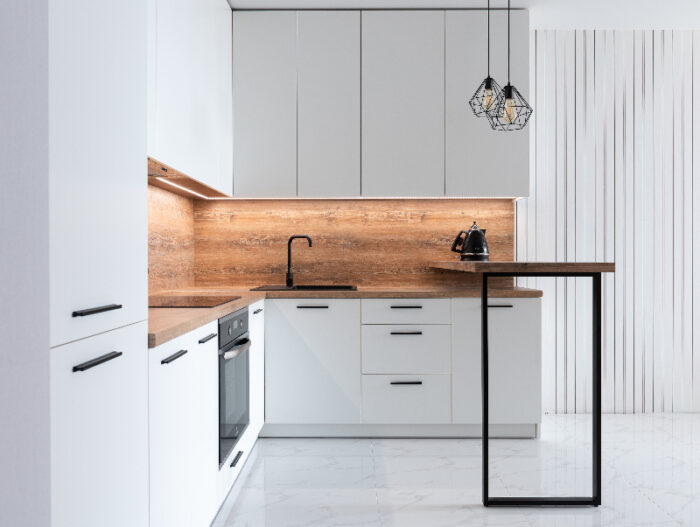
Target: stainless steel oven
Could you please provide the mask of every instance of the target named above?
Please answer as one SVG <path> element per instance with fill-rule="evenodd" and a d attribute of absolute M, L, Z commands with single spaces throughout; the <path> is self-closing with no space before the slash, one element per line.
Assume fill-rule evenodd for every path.
<path fill-rule="evenodd" d="M 250 421 L 249 388 L 249 351 L 251 344 L 248 332 L 248 309 L 245 308 L 219 319 L 219 462 L 220 466 L 224 463 L 247 427 Z"/>

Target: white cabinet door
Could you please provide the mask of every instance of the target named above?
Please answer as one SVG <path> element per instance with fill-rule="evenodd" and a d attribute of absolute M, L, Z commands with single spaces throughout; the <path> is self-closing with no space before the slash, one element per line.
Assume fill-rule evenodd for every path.
<path fill-rule="evenodd" d="M 446 15 L 445 38 L 445 89 L 446 135 L 445 139 L 446 195 L 461 197 L 517 197 L 529 195 L 529 141 L 531 122 L 525 130 L 511 132 L 493 131 L 485 117 L 477 118 L 467 103 L 487 74 L 486 40 L 487 17 L 485 10 L 447 10 Z M 511 82 L 529 101 L 529 24 L 527 10 L 511 11 Z M 502 86 L 507 83 L 507 21 L 505 11 L 491 11 L 491 76 Z"/>
<path fill-rule="evenodd" d="M 146 4 L 137 0 L 120 2 L 56 0 L 51 6 L 49 40 L 51 54 L 49 77 L 50 291 L 51 347 L 146 319 L 147 308 L 146 101 Z M 120 303 L 123 308 L 84 317 L 72 317 L 73 311 Z"/>
<path fill-rule="evenodd" d="M 234 196 L 239 197 L 293 197 L 297 195 L 297 116 L 296 11 L 238 11 L 233 13 L 233 59 L 234 69 L 233 86 L 234 108 Z"/>
<path fill-rule="evenodd" d="M 298 196 L 303 197 L 356 197 L 360 195 L 360 11 L 299 11 L 298 16 Z"/>
<path fill-rule="evenodd" d="M 259 429 L 264 423 L 265 417 L 264 413 L 265 409 L 265 377 L 265 301 L 261 300 L 249 306 L 249 334 L 251 342 L 251 347 L 249 351 L 250 385 L 250 412 L 251 424 Z"/>
<path fill-rule="evenodd" d="M 206 525 L 212 520 L 217 510 L 218 456 L 218 338 L 206 339 L 217 332 L 217 323 L 213 322 L 196 330 L 149 350 L 150 483 L 150 509 L 151 527 Z"/>
<path fill-rule="evenodd" d="M 266 385 L 266 423 L 319 424 L 342 423 L 361 423 L 360 317 L 360 299 L 275 299 L 266 301 L 265 341 L 266 349 L 265 375 Z"/>
<path fill-rule="evenodd" d="M 401 197 L 444 196 L 444 11 L 362 11 L 362 196 L 397 196 Z M 467 47 L 464 54 L 473 53 L 473 48 Z"/>
<path fill-rule="evenodd" d="M 149 67 L 156 72 L 152 75 L 155 109 L 148 114 L 155 120 L 149 123 L 149 155 L 226 194 L 232 194 L 233 171 L 232 72 L 232 12 L 226 0 L 151 0 L 156 2 L 155 17 L 155 53 L 150 53 L 154 61 Z"/>
<path fill-rule="evenodd" d="M 489 330 L 489 422 L 495 424 L 532 424 L 541 422 L 541 303 L 539 298 L 514 299 L 510 298 L 489 298 Z M 453 302 L 453 388 L 453 423 L 481 423 L 481 300 L 472 298 L 455 298 Z"/>
<path fill-rule="evenodd" d="M 148 377 L 147 324 L 143 322 L 52 349 L 50 353 L 51 409 L 51 459 L 52 527 L 92 527 L 98 525 L 106 527 L 148 527 Z M 91 367 L 90 361 L 100 358 L 104 361 Z M 116 352 L 121 354 L 107 361 Z M 82 371 L 74 371 L 77 365 Z"/>

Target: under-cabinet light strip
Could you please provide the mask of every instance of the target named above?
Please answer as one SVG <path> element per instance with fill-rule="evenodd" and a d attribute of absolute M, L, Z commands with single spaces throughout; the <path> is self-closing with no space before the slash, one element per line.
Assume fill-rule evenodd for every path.
<path fill-rule="evenodd" d="M 160 177 L 156 177 L 156 179 L 160 181 L 168 184 L 181 190 L 185 191 L 198 197 L 204 199 L 212 199 L 208 197 L 198 193 L 194 191 L 170 181 L 166 178 Z"/>

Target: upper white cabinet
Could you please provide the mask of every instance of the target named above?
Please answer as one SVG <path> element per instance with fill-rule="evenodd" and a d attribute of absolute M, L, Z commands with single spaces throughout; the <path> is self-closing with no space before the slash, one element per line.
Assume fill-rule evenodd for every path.
<path fill-rule="evenodd" d="M 232 134 L 232 11 L 226 0 L 150 0 L 149 74 L 149 121 L 148 154 L 153 157 L 226 194 L 232 194 L 233 153 Z"/>
<path fill-rule="evenodd" d="M 254 12 L 238 11 L 233 14 L 233 50 L 234 190 L 235 197 L 292 197 L 297 195 L 297 14 L 293 11 L 274 11 Z"/>
<path fill-rule="evenodd" d="M 52 527 L 92 527 L 98 525 L 108 527 L 149 527 L 148 446 L 148 375 L 147 324 L 143 322 L 58 347 L 50 351 L 51 407 L 51 469 Z"/>
<path fill-rule="evenodd" d="M 265 334 L 265 392 L 266 423 L 281 424 L 349 424 L 361 422 L 362 403 L 361 398 L 360 299 L 275 299 L 266 301 Z"/>
<path fill-rule="evenodd" d="M 55 0 L 50 13 L 49 133 L 50 197 L 50 305 L 51 347 L 145 319 L 147 315 L 146 90 L 146 48 L 147 6 L 136 0 L 120 2 Z M 84 316 L 73 316 L 74 312 L 114 304 L 122 308 Z"/>
<path fill-rule="evenodd" d="M 444 195 L 444 117 L 444 33 L 445 11 L 363 11 L 362 16 L 362 196 L 384 196 L 419 197 Z M 466 47 L 465 54 L 473 51 Z"/>
<path fill-rule="evenodd" d="M 352 197 L 360 195 L 360 11 L 299 11 L 298 19 L 298 197 Z"/>
<path fill-rule="evenodd" d="M 477 118 L 467 103 L 487 74 L 487 16 L 484 10 L 447 10 L 445 16 L 445 116 L 446 134 L 445 139 L 446 195 L 454 197 L 520 197 L 529 195 L 529 126 L 519 131 L 505 132 L 492 130 L 486 118 Z M 511 83 L 529 100 L 529 79 L 528 12 L 524 10 L 511 11 Z M 502 87 L 507 83 L 507 16 L 505 11 L 500 10 L 491 12 L 491 75 Z"/>

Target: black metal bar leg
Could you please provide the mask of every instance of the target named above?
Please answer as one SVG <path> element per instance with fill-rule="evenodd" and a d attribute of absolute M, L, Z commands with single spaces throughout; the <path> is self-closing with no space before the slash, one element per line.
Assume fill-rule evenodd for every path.
<path fill-rule="evenodd" d="M 601 449 L 602 445 L 601 422 L 601 362 L 602 334 L 601 330 L 602 316 L 601 273 L 595 273 L 592 278 L 592 306 L 593 310 L 592 323 L 593 350 L 592 357 L 593 381 L 592 400 L 593 404 L 592 427 L 592 461 L 593 465 L 592 492 L 593 504 L 598 507 L 601 503 L 601 474 L 602 466 Z"/>
<path fill-rule="evenodd" d="M 481 356 L 482 372 L 482 440 L 482 501 L 484 506 L 489 506 L 489 494 L 488 490 L 489 482 L 489 455 L 488 451 L 489 439 L 488 435 L 489 413 L 489 394 L 488 353 L 488 279 L 487 274 L 483 272 L 482 277 L 481 316 L 482 327 L 481 328 L 482 352 Z"/>

